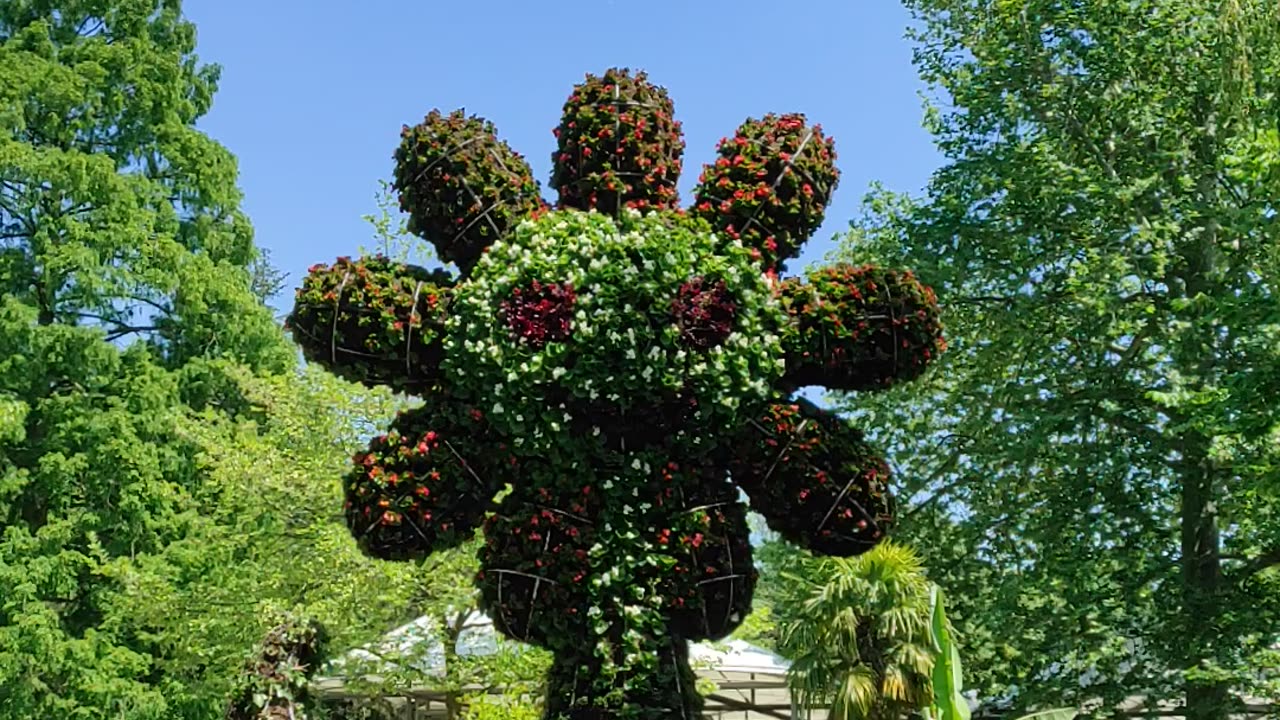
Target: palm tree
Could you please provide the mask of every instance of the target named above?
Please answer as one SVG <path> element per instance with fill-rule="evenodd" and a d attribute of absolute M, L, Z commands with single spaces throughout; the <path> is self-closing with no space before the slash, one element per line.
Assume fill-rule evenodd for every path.
<path fill-rule="evenodd" d="M 806 718 L 811 717 L 812 707 L 830 704 L 829 720 L 896 720 L 930 705 L 933 700 L 930 675 L 935 659 L 931 632 L 932 584 L 926 579 L 919 556 L 909 547 L 886 541 L 857 558 L 817 558 L 795 555 L 780 574 L 782 580 L 775 611 L 779 617 L 780 634 L 779 651 L 793 662 L 788 674 L 793 693 Z"/>

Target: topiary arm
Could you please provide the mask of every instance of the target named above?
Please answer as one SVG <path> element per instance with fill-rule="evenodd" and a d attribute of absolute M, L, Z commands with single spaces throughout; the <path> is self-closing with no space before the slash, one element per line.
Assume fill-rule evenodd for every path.
<path fill-rule="evenodd" d="M 403 128 L 401 143 L 395 154 L 395 177 L 393 185 L 399 195 L 401 209 L 409 213 L 408 230 L 432 242 L 441 258 L 456 264 L 465 277 L 487 247 L 506 235 L 516 224 L 545 207 L 528 163 L 497 137 L 495 125 L 477 116 L 466 116 L 462 109 L 446 115 L 434 109 L 417 126 Z"/>
<path fill-rule="evenodd" d="M 838 182 L 833 140 L 823 135 L 820 125 L 808 126 L 803 114 L 769 114 L 760 119 L 748 119 L 738 129 L 734 137 L 722 139 L 717 148 L 719 156 L 713 164 L 705 166 L 699 180 L 691 213 L 708 221 L 716 231 L 741 242 L 756 253 L 767 270 L 781 271 L 785 261 L 796 256 L 803 244 L 822 223 L 825 209 Z"/>
<path fill-rule="evenodd" d="M 373 438 L 366 451 L 354 455 L 354 466 L 343 481 L 345 497 L 344 511 L 349 529 L 365 553 L 381 559 L 404 560 L 455 547 L 470 539 L 483 520 L 493 498 L 514 467 L 514 459 L 500 439 L 489 428 L 480 410 L 446 395 L 432 396 L 427 405 L 400 413 L 386 434 Z"/>
<path fill-rule="evenodd" d="M 598 211 L 615 217 L 623 207 L 643 210 L 673 210 L 679 201 L 676 186 L 681 169 L 684 144 L 680 123 L 674 119 L 674 106 L 665 89 L 649 82 L 644 72 L 631 73 L 628 69 L 611 68 L 601 76 L 588 74 L 584 82 L 577 85 L 564 105 L 561 123 L 554 131 L 558 145 L 553 157 L 552 184 L 559 194 L 559 207 Z"/>
<path fill-rule="evenodd" d="M 445 316 L 453 281 L 442 271 L 432 272 L 379 257 L 356 260 L 341 257 L 332 265 L 313 265 L 298 292 L 287 325 L 308 361 L 318 363 L 344 379 L 369 385 L 387 385 L 399 391 L 414 394 L 428 390 L 438 380 Z"/>
<path fill-rule="evenodd" d="M 879 389 L 918 377 L 945 348 L 936 297 L 931 289 L 921 284 L 910 272 L 875 267 L 839 264 L 812 271 L 807 278 L 789 278 L 780 284 L 783 303 L 792 319 L 783 336 L 786 363 L 785 390 L 814 385 L 845 391 Z"/>
<path fill-rule="evenodd" d="M 771 528 L 787 540 L 821 554 L 843 556 L 858 555 L 874 547 L 884 536 L 894 521 L 894 503 L 888 488 L 890 473 L 887 463 L 866 444 L 861 433 L 835 414 L 802 399 L 792 403 L 774 403 L 747 424 L 733 444 L 729 464 L 732 478 L 749 496 L 752 509 L 761 514 Z"/>

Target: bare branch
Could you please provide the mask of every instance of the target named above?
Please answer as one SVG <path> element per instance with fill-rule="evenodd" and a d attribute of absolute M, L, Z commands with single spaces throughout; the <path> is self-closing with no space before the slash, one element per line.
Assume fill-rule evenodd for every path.
<path fill-rule="evenodd" d="M 109 342 L 131 334 L 139 333 L 154 332 L 160 329 L 155 326 L 123 326 L 113 331 L 106 336 L 106 340 Z"/>

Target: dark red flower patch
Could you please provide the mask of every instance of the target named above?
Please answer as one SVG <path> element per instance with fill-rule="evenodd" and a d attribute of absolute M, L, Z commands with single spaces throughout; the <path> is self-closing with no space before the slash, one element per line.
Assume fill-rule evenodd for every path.
<path fill-rule="evenodd" d="M 672 304 L 671 312 L 680 331 L 682 341 L 687 345 L 698 350 L 705 350 L 721 344 L 731 333 L 737 307 L 731 299 L 723 280 L 710 281 L 699 276 L 688 281 L 681 286 Z"/>
<path fill-rule="evenodd" d="M 565 340 L 571 335 L 573 310 L 576 296 L 571 285 L 556 283 L 543 283 L 535 280 L 526 288 L 513 289 L 511 299 L 503 302 L 501 308 L 506 322 L 514 336 L 523 339 L 536 347 L 541 347 L 548 342 Z"/>

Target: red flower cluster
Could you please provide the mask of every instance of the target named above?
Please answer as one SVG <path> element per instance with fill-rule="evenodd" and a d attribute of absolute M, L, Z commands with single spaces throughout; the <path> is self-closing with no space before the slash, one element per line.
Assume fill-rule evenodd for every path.
<path fill-rule="evenodd" d="M 820 554 L 847 556 L 860 554 L 875 546 L 893 523 L 893 500 L 888 489 L 890 473 L 886 462 L 872 451 L 860 433 L 835 414 L 820 409 L 803 400 L 796 404 L 772 404 L 764 415 L 746 427 L 729 464 L 734 480 L 750 495 L 752 507 L 769 509 L 764 515 L 770 527 L 786 539 Z"/>
<path fill-rule="evenodd" d="M 506 234 L 514 225 L 544 207 L 539 188 L 526 161 L 497 137 L 494 124 L 475 116 L 468 117 L 459 109 L 446 116 L 433 109 L 421 124 L 401 130 L 402 141 L 394 156 L 396 161 L 394 185 L 399 194 L 400 208 L 410 214 L 408 230 L 432 242 L 442 259 L 454 262 L 465 274 L 489 245 Z"/>
<path fill-rule="evenodd" d="M 572 331 L 573 308 L 576 298 L 572 285 L 556 283 L 544 283 L 534 280 L 527 289 L 515 288 L 512 292 L 512 299 L 502 302 L 501 307 L 505 320 L 513 335 L 526 341 L 535 347 L 540 347 L 549 342 L 566 340 Z"/>
<path fill-rule="evenodd" d="M 481 594 L 481 604 L 490 614 L 499 630 L 511 638 L 546 646 L 556 638 L 567 637 L 585 621 L 586 587 L 593 573 L 588 560 L 588 549 L 596 542 L 594 526 L 583 514 L 588 512 L 585 503 L 572 508 L 560 509 L 536 502 L 514 502 L 509 497 L 503 504 L 504 511 L 485 519 L 485 543 L 480 552 L 482 570 L 478 573 L 477 584 Z"/>
<path fill-rule="evenodd" d="M 783 302 L 796 320 L 784 336 L 788 382 L 795 386 L 817 385 L 840 390 L 861 390 L 881 388 L 918 377 L 946 347 L 935 294 L 907 271 L 839 264 L 812 271 L 806 283 L 795 277 L 782 282 Z"/>
<path fill-rule="evenodd" d="M 615 215 L 620 207 L 642 209 L 675 209 L 678 200 L 676 187 L 681 168 L 684 145 L 680 123 L 674 119 L 674 108 L 666 90 L 649 82 L 646 73 L 614 68 L 607 71 L 600 77 L 588 74 L 584 83 L 577 85 L 564 106 L 561 124 L 554 132 L 559 145 L 553 156 L 552 185 L 558 190 L 560 208 L 593 209 Z"/>
<path fill-rule="evenodd" d="M 698 276 L 681 285 L 673 302 L 671 311 L 684 343 L 698 350 L 705 350 L 716 346 L 723 342 L 731 332 L 737 306 L 731 300 L 724 281 L 718 280 L 713 282 Z"/>
<path fill-rule="evenodd" d="M 749 119 L 739 127 L 734 138 L 720 141 L 716 163 L 704 167 L 696 189 L 693 213 L 706 219 L 716 230 L 741 241 L 758 254 L 767 269 L 779 268 L 785 260 L 797 256 L 800 247 L 822 223 L 825 208 L 838 181 L 833 140 L 824 136 L 819 125 L 808 128 L 803 114 L 768 115 L 759 120 Z"/>
<path fill-rule="evenodd" d="M 482 424 L 481 415 L 458 403 L 444 399 L 399 414 L 387 434 L 373 438 L 367 451 L 354 455 L 354 466 L 344 480 L 345 514 L 349 528 L 365 552 L 380 559 L 411 559 L 458 545 L 474 535 L 496 490 L 495 468 L 514 459 Z"/>
<path fill-rule="evenodd" d="M 657 579 L 659 591 L 664 600 L 671 630 L 683 638 L 720 640 L 736 629 L 751 611 L 751 602 L 758 575 L 753 563 L 746 509 L 739 501 L 736 488 L 712 468 L 685 469 L 673 462 L 662 472 L 665 488 L 662 494 L 670 501 L 678 499 L 683 502 L 667 504 L 671 526 L 658 531 L 657 543 L 667 547 L 678 562 Z"/>
<path fill-rule="evenodd" d="M 320 264 L 311 267 L 296 295 L 296 303 L 286 323 L 307 360 L 322 363 L 347 380 L 373 386 L 385 384 L 405 392 L 416 393 L 428 388 L 438 378 L 442 352 L 442 338 L 452 280 L 443 270 L 432 272 L 377 256 L 356 261 L 341 257 L 331 266 Z"/>

